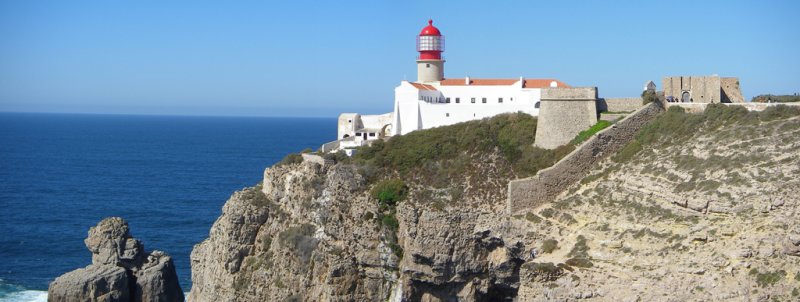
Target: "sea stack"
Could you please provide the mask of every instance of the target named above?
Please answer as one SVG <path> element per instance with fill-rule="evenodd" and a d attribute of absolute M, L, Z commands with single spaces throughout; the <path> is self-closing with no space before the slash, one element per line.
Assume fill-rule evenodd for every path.
<path fill-rule="evenodd" d="M 84 242 L 92 254 L 92 265 L 69 272 L 55 279 L 50 285 L 48 291 L 48 301 L 184 301 L 184 296 L 179 284 L 172 258 L 165 253 L 157 250 L 145 254 L 143 243 L 130 235 L 128 224 L 123 218 L 111 217 L 103 220 L 89 230 L 88 235 Z"/>

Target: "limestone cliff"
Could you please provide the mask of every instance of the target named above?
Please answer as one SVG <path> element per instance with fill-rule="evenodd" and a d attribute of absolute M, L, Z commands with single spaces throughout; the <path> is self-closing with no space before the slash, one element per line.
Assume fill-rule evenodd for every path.
<path fill-rule="evenodd" d="M 358 164 L 321 165 L 310 161 L 277 165 L 265 170 L 263 184 L 232 194 L 206 240 L 193 249 L 191 301 L 536 301 L 587 299 L 602 301 L 648 301 L 796 299 L 800 291 L 800 226 L 797 221 L 800 166 L 800 117 L 781 117 L 707 129 L 698 124 L 697 133 L 683 134 L 681 138 L 661 137 L 660 142 L 624 148 L 620 155 L 600 163 L 595 172 L 551 203 L 511 216 L 506 213 L 506 184 L 517 175 L 499 147 L 483 153 L 462 152 L 452 159 L 427 162 L 412 173 L 385 171 L 378 173 Z M 370 191 L 384 179 L 402 178 L 407 188 L 406 197 L 395 205 L 379 202 Z"/>
<path fill-rule="evenodd" d="M 381 224 L 377 217 L 378 205 L 369 195 L 366 180 L 353 166 L 339 165 L 324 167 L 314 163 L 305 163 L 272 167 L 266 170 L 262 187 L 246 189 L 233 195 L 224 207 L 222 216 L 215 222 L 208 239 L 196 246 L 192 254 L 193 287 L 188 299 L 192 301 L 280 301 L 284 300 L 317 301 L 377 301 L 402 298 L 416 300 L 426 295 L 469 297 L 478 301 L 499 293 L 505 295 L 515 284 L 516 270 L 522 262 L 516 258 L 522 253 L 521 245 L 505 242 L 495 231 L 502 227 L 504 182 L 477 178 L 483 192 L 464 199 L 461 205 L 451 204 L 435 209 L 419 202 L 429 202 L 413 195 L 397 206 L 399 226 L 396 234 Z"/>

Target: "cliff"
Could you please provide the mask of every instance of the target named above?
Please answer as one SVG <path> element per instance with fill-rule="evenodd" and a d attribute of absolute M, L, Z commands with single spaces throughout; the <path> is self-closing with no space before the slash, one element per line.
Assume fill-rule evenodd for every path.
<path fill-rule="evenodd" d="M 361 156 L 334 164 L 289 161 L 266 169 L 262 184 L 235 193 L 227 202 L 207 238 L 193 249 L 191 301 L 485 301 L 512 300 L 523 301 L 589 299 L 623 301 L 743 300 L 792 299 L 800 295 L 800 226 L 797 222 L 800 166 L 800 119 L 796 114 L 750 113 L 714 107 L 703 116 L 671 110 L 656 119 L 616 155 L 599 163 L 593 173 L 551 202 L 510 217 L 506 212 L 507 184 L 510 179 L 530 175 L 563 155 L 529 148 L 533 134 L 513 130 L 521 118 L 509 117 L 412 133 L 363 150 Z"/>

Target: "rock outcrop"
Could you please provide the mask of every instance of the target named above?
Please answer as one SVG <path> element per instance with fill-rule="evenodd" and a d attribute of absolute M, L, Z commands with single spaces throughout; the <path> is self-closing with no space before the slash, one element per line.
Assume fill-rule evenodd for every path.
<path fill-rule="evenodd" d="M 89 230 L 88 235 L 84 242 L 92 254 L 92 265 L 69 272 L 55 279 L 50 285 L 48 291 L 48 301 L 144 301 L 184 301 L 184 296 L 180 287 L 174 265 L 170 257 L 161 251 L 156 251 L 146 254 L 142 242 L 131 237 L 127 222 L 120 217 L 111 217 L 103 220 Z"/>

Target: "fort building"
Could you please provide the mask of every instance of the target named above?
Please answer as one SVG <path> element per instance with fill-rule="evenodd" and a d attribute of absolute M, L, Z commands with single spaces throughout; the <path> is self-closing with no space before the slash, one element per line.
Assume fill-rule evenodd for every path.
<path fill-rule="evenodd" d="M 523 77 L 509 78 L 473 78 L 468 76 L 459 78 L 446 78 L 444 70 L 445 61 L 442 54 L 445 50 L 445 37 L 431 19 L 416 37 L 417 65 L 417 81 L 402 81 L 395 89 L 393 112 L 377 115 L 363 115 L 356 113 L 343 113 L 338 118 L 337 141 L 323 145 L 322 152 L 345 150 L 349 153 L 353 148 L 367 144 L 374 140 L 396 135 L 403 135 L 417 130 L 426 129 L 486 118 L 500 114 L 520 112 L 535 116 L 539 116 L 543 91 L 547 90 L 550 95 L 560 95 L 547 101 L 554 102 L 568 99 L 572 101 L 581 100 L 582 106 L 571 106 L 579 103 L 560 106 L 550 106 L 556 108 L 591 108 L 591 112 L 575 113 L 580 116 L 593 117 L 576 125 L 590 127 L 596 120 L 596 107 L 586 105 L 588 95 L 596 96 L 596 87 L 590 92 L 574 88 L 560 80 L 549 78 L 532 79 Z M 568 93 L 581 91 L 578 96 L 568 97 Z M 568 109 L 563 109 L 558 115 L 567 114 Z M 564 89 L 560 93 L 554 92 Z"/>
<path fill-rule="evenodd" d="M 738 78 L 732 77 L 721 77 L 717 75 L 709 76 L 671 76 L 663 78 L 663 89 L 667 102 L 694 103 L 745 103 L 744 98 L 741 92 Z"/>

